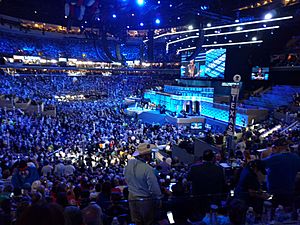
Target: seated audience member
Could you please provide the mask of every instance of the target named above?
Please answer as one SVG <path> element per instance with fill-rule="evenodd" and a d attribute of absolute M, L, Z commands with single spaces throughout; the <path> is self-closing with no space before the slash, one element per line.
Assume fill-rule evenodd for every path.
<path fill-rule="evenodd" d="M 65 221 L 62 208 L 55 204 L 51 204 L 47 203 L 49 204 L 34 204 L 30 206 L 26 209 L 25 210 L 18 221 L 17 220 L 17 225 L 65 225 Z"/>
<path fill-rule="evenodd" d="M 65 208 L 64 211 L 65 225 L 84 225 L 83 220 L 83 216 L 81 211 L 78 207 L 74 206 L 69 206 Z"/>
<path fill-rule="evenodd" d="M 163 158 L 161 163 L 159 164 L 161 168 L 160 172 L 164 175 L 168 175 L 170 172 L 171 168 L 170 163 L 169 165 L 166 161 L 166 158 Z"/>
<path fill-rule="evenodd" d="M 87 206 L 87 207 L 82 210 L 84 221 L 85 224 L 88 225 L 102 225 L 103 223 L 103 216 L 101 208 L 96 204 L 95 203 L 91 203 L 91 204 Z"/>

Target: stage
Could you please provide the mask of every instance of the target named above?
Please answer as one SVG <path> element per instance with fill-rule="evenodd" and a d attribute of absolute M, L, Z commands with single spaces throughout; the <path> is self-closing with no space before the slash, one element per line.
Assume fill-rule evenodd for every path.
<path fill-rule="evenodd" d="M 191 126 L 192 123 L 200 123 L 204 125 L 205 123 L 205 117 L 201 116 L 193 116 L 179 117 L 175 117 L 168 113 L 168 112 L 165 114 L 161 114 L 159 110 L 144 109 L 144 108 L 133 106 L 135 107 L 130 107 L 125 110 L 125 113 L 130 116 L 136 116 L 141 120 L 146 123 L 150 123 L 153 124 L 153 123 L 162 125 L 166 123 L 171 124 L 178 126 Z"/>

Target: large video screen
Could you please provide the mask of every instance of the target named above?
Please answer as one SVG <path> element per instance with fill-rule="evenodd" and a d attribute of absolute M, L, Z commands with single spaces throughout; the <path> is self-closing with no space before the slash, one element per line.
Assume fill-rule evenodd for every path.
<path fill-rule="evenodd" d="M 225 68 L 226 54 L 226 49 L 211 49 L 207 51 L 199 53 L 197 57 L 196 58 L 192 60 L 188 60 L 190 53 L 184 54 L 181 55 L 181 77 L 183 78 L 198 79 L 224 79 Z"/>
<path fill-rule="evenodd" d="M 251 80 L 268 80 L 269 78 L 269 68 L 267 67 L 253 67 L 252 70 L 251 76 Z"/>

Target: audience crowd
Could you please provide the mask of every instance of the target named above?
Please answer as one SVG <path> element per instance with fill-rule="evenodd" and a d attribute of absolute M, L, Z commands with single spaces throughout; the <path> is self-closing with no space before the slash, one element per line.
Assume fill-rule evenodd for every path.
<path fill-rule="evenodd" d="M 102 49 L 97 46 L 101 45 L 99 41 L 91 39 L 79 38 L 49 38 L 45 37 L 41 38 L 37 36 L 26 34 L 17 34 L 2 32 L 0 35 L 0 54 L 4 56 L 11 55 L 39 56 L 45 58 L 51 59 L 66 58 L 74 58 L 80 60 L 101 61 L 106 62 L 108 57 L 104 57 L 104 53 Z M 141 56 L 140 50 L 138 46 L 132 45 L 121 46 L 120 49 L 126 60 L 140 60 Z M 109 41 L 109 49 L 115 58 L 116 56 L 116 52 L 115 43 Z"/>
<path fill-rule="evenodd" d="M 297 173 L 300 169 L 299 146 L 299 127 L 287 129 L 290 125 L 270 119 L 258 127 L 243 129 L 234 141 L 231 152 L 225 146 L 225 135 L 208 132 L 204 137 L 186 127 L 179 127 L 169 124 L 146 124 L 136 117 L 126 115 L 125 98 L 130 96 L 141 97 L 145 89 L 170 83 L 168 79 L 155 79 L 147 76 L 79 77 L 75 79 L 67 76 L 41 77 L 37 75 L 14 77 L 7 75 L 0 75 L 1 94 L 47 102 L 56 105 L 57 111 L 55 118 L 39 114 L 28 115 L 18 111 L 1 109 L 0 116 L 0 224 L 35 225 L 76 225 L 127 224 L 133 222 L 137 224 L 152 224 L 154 220 L 163 222 L 173 216 L 176 224 L 193 224 L 195 220 L 202 224 L 252 224 L 262 221 L 267 223 L 274 219 L 276 222 L 297 219 L 297 211 L 300 207 Z M 218 151 L 205 150 L 202 157 L 197 158 L 193 164 L 184 163 L 172 155 L 172 148 L 176 145 L 183 147 L 195 143 L 196 138 L 202 138 L 210 144 L 215 145 Z M 83 93 L 90 90 L 103 92 L 107 94 L 96 100 L 87 100 L 59 102 L 54 96 Z M 281 123 L 281 128 L 266 135 L 277 123 Z M 139 217 L 144 212 L 142 217 L 149 219 L 144 221 Z"/>

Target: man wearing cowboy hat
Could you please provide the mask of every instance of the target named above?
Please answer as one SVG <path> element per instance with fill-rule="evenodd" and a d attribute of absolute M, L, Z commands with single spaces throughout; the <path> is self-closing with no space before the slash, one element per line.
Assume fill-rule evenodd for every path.
<path fill-rule="evenodd" d="M 125 169 L 125 178 L 128 185 L 129 195 L 129 203 L 131 215 L 133 222 L 138 225 L 149 225 L 155 223 L 156 216 L 156 212 L 159 200 L 162 196 L 159 184 L 156 177 L 154 173 L 154 169 L 147 163 L 151 161 L 151 151 L 155 146 L 147 143 L 143 143 L 138 146 L 137 150 L 133 154 L 134 158 L 130 159 Z"/>

